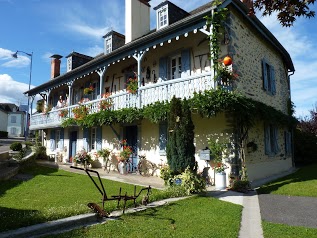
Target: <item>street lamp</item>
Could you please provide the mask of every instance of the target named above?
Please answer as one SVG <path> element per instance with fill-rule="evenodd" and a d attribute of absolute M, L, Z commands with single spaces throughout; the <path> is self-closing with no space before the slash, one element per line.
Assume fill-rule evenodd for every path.
<path fill-rule="evenodd" d="M 14 58 L 18 58 L 18 53 L 23 53 L 28 56 L 29 56 L 31 61 L 30 63 L 30 67 L 29 80 L 28 91 L 30 90 L 32 74 L 32 64 L 33 52 L 31 53 L 29 53 L 22 51 L 17 50 L 12 56 Z M 29 126 L 29 113 L 30 101 L 29 96 L 28 94 L 27 110 L 25 122 L 26 122 L 25 129 L 25 140 L 27 139 Z"/>

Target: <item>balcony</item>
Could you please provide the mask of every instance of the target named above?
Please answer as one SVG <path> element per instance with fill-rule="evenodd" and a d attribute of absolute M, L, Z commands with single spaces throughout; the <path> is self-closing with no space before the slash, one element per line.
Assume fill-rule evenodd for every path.
<path fill-rule="evenodd" d="M 113 104 L 110 110 L 118 110 L 124 108 L 130 108 L 132 107 L 141 108 L 157 101 L 170 101 L 175 96 L 181 98 L 191 98 L 194 94 L 194 92 L 200 92 L 214 88 L 214 80 L 211 72 L 206 73 L 184 78 L 182 78 L 161 82 L 140 87 L 138 94 L 132 94 L 125 92 L 114 93 L 108 97 L 112 99 Z M 52 110 L 47 114 L 41 113 L 32 115 L 30 121 L 30 130 L 34 130 L 57 127 L 61 126 L 63 118 L 59 115 L 63 109 L 68 111 L 67 117 L 74 117 L 72 109 L 79 106 L 78 104 L 56 110 Z M 106 99 L 97 99 L 95 100 L 86 102 L 82 104 L 89 108 L 89 114 L 95 113 L 99 112 L 99 102 Z"/>

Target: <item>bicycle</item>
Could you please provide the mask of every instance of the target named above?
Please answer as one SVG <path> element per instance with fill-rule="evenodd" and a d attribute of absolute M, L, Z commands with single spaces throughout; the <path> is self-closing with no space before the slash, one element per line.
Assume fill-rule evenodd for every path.
<path fill-rule="evenodd" d="M 110 171 L 112 167 L 113 170 L 117 169 L 115 170 L 119 171 L 118 167 L 119 161 L 118 163 L 117 156 L 114 154 L 113 153 L 109 159 L 109 156 L 106 158 L 104 166 L 104 172 L 105 170 L 108 174 Z"/>
<path fill-rule="evenodd" d="M 137 164 L 137 169 L 141 176 L 153 176 L 154 172 L 155 171 L 157 166 L 153 163 L 147 160 L 145 155 L 140 155 L 139 158 L 140 159 L 138 165 Z"/>

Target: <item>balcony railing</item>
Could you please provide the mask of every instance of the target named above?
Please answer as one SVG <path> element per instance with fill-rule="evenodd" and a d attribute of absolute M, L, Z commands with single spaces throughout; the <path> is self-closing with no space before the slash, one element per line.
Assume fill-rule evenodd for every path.
<path fill-rule="evenodd" d="M 124 108 L 130 108 L 132 107 L 141 108 L 152 103 L 159 101 L 170 101 L 173 96 L 181 98 L 191 98 L 194 94 L 194 92 L 202 92 L 214 88 L 214 81 L 212 78 L 212 73 L 208 72 L 203 74 L 161 82 L 140 87 L 139 94 L 132 94 L 125 92 L 114 93 L 106 99 L 98 99 L 80 104 L 88 107 L 88 114 L 96 113 L 100 111 L 99 105 L 102 100 L 112 100 L 111 110 L 118 110 Z M 42 113 L 32 115 L 30 122 L 30 129 L 32 130 L 56 127 L 61 125 L 63 117 L 61 115 L 62 111 L 68 110 L 67 117 L 75 117 L 73 109 L 80 105 L 73 105 L 59 109 L 53 110 L 46 114 Z"/>

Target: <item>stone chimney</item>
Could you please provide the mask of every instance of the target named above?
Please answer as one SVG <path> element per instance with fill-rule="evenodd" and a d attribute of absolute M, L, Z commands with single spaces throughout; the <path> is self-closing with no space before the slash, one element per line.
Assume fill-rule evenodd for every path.
<path fill-rule="evenodd" d="M 63 57 L 60 55 L 55 54 L 50 57 L 51 59 L 51 79 L 53 79 L 59 76 L 60 74 L 60 68 L 61 60 L 59 60 Z"/>
<path fill-rule="evenodd" d="M 151 0 L 125 0 L 125 42 L 126 44 L 150 32 L 150 8 L 149 1 Z"/>

